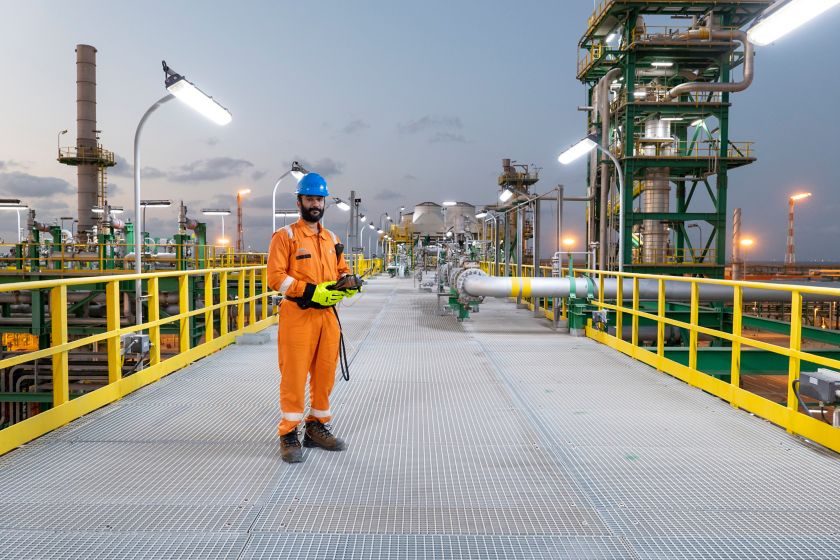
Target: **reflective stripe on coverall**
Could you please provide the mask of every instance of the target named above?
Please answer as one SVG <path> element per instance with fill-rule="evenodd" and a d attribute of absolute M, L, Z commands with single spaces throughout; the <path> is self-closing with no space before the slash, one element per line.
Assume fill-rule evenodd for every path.
<path fill-rule="evenodd" d="M 306 419 L 327 423 L 331 418 L 329 399 L 334 383 L 339 353 L 340 330 L 333 309 L 302 309 L 294 302 L 284 299 L 280 305 L 278 331 L 278 359 L 281 376 L 280 385 L 280 407 L 283 415 L 277 431 L 281 436 L 294 430 L 304 417 L 306 375 L 310 373 L 310 412 Z M 267 265 L 269 287 L 288 297 L 301 297 L 307 283 L 317 284 L 337 279 L 350 272 L 343 255 L 336 261 L 335 244 L 339 242 L 337 236 L 319 224 L 319 234 L 315 233 L 300 219 L 294 223 L 276 231 L 271 240 Z"/>

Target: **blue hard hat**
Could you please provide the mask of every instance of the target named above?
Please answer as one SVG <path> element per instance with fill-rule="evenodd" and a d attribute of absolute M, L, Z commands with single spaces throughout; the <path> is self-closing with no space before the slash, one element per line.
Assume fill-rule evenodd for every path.
<path fill-rule="evenodd" d="M 298 187 L 296 191 L 296 195 L 319 196 L 325 197 L 329 195 L 325 179 L 320 175 L 316 173 L 306 173 L 298 182 Z"/>

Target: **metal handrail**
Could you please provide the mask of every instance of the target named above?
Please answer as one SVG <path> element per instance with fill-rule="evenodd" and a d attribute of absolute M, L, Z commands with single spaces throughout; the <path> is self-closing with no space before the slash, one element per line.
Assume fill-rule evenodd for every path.
<path fill-rule="evenodd" d="M 802 311 L 804 294 L 822 295 L 833 298 L 840 297 L 840 289 L 815 286 L 779 284 L 592 270 L 585 270 L 600 287 L 598 300 L 591 302 L 600 309 L 610 310 L 616 313 L 616 335 L 592 328 L 591 323 L 585 328 L 587 336 L 605 344 L 731 403 L 803 437 L 840 452 L 840 430 L 799 411 L 799 403 L 792 384 L 799 379 L 802 361 L 840 370 L 840 360 L 802 351 Z M 790 294 L 791 316 L 790 334 L 787 347 L 742 336 L 744 288 L 786 292 Z M 766 351 L 789 358 L 786 404 L 784 406 L 740 387 L 742 345 Z M 700 285 L 728 286 L 733 288 L 732 323 L 731 332 L 699 325 Z M 731 342 L 730 382 L 722 380 L 698 370 L 698 338 L 702 334 Z M 689 283 L 691 292 L 690 317 L 688 322 L 666 317 L 666 281 Z M 689 331 L 689 357 L 687 366 L 665 357 L 664 346 L 666 324 Z M 650 313 L 639 310 L 639 283 L 641 279 L 657 280 L 658 284 L 657 313 Z M 639 346 L 639 318 L 655 321 L 657 328 L 657 346 L 655 351 Z M 604 278 L 618 278 L 617 298 L 611 303 L 604 299 Z M 622 338 L 625 314 L 631 316 L 631 339 L 628 343 Z M 632 282 L 632 301 L 629 308 L 624 300 L 623 282 Z"/>

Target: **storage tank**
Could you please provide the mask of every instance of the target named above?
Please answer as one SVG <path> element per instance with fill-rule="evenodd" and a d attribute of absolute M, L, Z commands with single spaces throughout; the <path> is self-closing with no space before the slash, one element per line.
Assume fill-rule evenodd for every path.
<path fill-rule="evenodd" d="M 456 204 L 445 208 L 445 222 L 444 226 L 447 231 L 451 230 L 455 234 L 462 234 L 469 230 L 472 234 L 476 232 L 476 220 L 475 216 L 476 212 L 474 205 L 463 202 L 457 202 Z"/>
<path fill-rule="evenodd" d="M 443 233 L 443 218 L 441 206 L 433 202 L 425 202 L 415 206 L 412 218 L 413 232 L 427 235 L 433 235 Z"/>

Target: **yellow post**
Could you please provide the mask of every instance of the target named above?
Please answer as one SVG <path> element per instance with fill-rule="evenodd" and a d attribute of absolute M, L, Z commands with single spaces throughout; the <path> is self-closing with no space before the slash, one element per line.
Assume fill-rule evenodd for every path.
<path fill-rule="evenodd" d="M 245 289 L 246 275 L 245 270 L 240 268 L 238 272 L 237 279 L 237 322 L 236 329 L 240 330 L 244 327 L 245 317 L 245 309 L 243 301 L 245 298 Z"/>
<path fill-rule="evenodd" d="M 623 331 L 623 277 L 618 275 L 616 287 L 617 291 L 616 296 L 616 304 L 617 308 L 616 315 L 616 338 L 622 341 Z M 603 283 L 602 281 L 600 288 L 603 294 Z"/>
<path fill-rule="evenodd" d="M 58 346 L 68 342 L 67 318 L 67 286 L 63 284 L 51 289 L 50 298 L 51 342 L 51 346 Z M 52 357 L 53 377 L 53 407 L 69 402 L 69 368 L 68 351 L 55 353 Z"/>
<path fill-rule="evenodd" d="M 160 314 L 159 277 L 153 276 L 148 279 L 148 320 L 150 323 L 160 320 Z M 161 362 L 161 351 L 160 326 L 153 326 L 149 328 L 150 344 L 150 365 L 153 366 Z"/>
<path fill-rule="evenodd" d="M 790 338 L 790 351 L 797 353 L 801 350 L 802 328 L 802 294 L 797 291 L 793 291 L 791 295 Z M 798 401 L 792 387 L 793 381 L 798 380 L 800 373 L 800 358 L 792 354 L 789 359 L 789 367 L 787 407 L 793 414 L 799 407 Z M 786 427 L 790 432 L 790 425 Z"/>
<path fill-rule="evenodd" d="M 689 333 L 689 368 L 693 370 L 697 370 L 698 355 L 697 357 L 698 343 L 698 332 L 696 328 L 699 322 L 699 283 L 696 281 L 692 281 L 690 286 L 691 290 L 690 313 L 690 321 L 691 329 Z"/>
<path fill-rule="evenodd" d="M 220 308 L 219 312 L 220 316 L 220 336 L 223 336 L 227 334 L 229 329 L 228 320 L 228 309 L 227 305 L 228 301 L 228 272 L 224 269 L 219 276 L 220 280 L 219 285 L 219 298 Z"/>
<path fill-rule="evenodd" d="M 261 319 L 265 320 L 268 316 L 268 308 L 269 306 L 267 293 L 269 292 L 267 267 L 261 270 L 261 282 L 263 297 L 261 298 L 262 306 Z"/>
<path fill-rule="evenodd" d="M 658 281 L 658 308 L 657 331 L 657 354 L 660 359 L 657 368 L 661 370 L 661 360 L 664 356 L 664 344 L 665 324 L 663 320 L 666 314 L 665 282 L 663 278 L 659 278 Z"/>
<path fill-rule="evenodd" d="M 109 280 L 106 285 L 106 325 L 109 333 L 116 333 L 120 328 L 120 303 L 119 282 L 116 280 Z M 122 357 L 120 352 L 121 344 L 119 335 L 113 335 L 107 339 L 108 379 L 109 384 L 121 380 Z"/>
<path fill-rule="evenodd" d="M 249 325 L 256 323 L 256 301 L 254 297 L 256 293 L 256 269 L 253 268 L 248 271 L 249 285 L 248 295 L 251 300 L 249 303 Z"/>
<path fill-rule="evenodd" d="M 631 343 L 634 347 L 638 346 L 638 340 L 639 318 L 637 314 L 639 307 L 639 281 L 638 277 L 633 277 L 632 309 L 634 312 L 632 317 Z"/>
<path fill-rule="evenodd" d="M 189 293 L 188 289 L 189 275 L 183 274 L 178 277 L 179 295 L 179 314 L 184 314 L 189 312 Z M 182 317 L 179 321 L 179 342 L 180 352 L 183 353 L 190 349 L 190 331 L 189 327 L 190 317 Z"/>
<path fill-rule="evenodd" d="M 212 308 L 214 299 L 213 280 L 213 272 L 208 272 L 204 274 L 204 305 L 205 311 L 204 315 L 205 331 L 205 343 L 214 339 L 214 314 L 211 308 Z"/>
<path fill-rule="evenodd" d="M 733 307 L 733 321 L 732 334 L 737 337 L 740 337 L 742 333 L 742 320 L 743 296 L 742 287 L 739 285 L 734 288 Z M 740 341 L 733 341 L 731 348 L 731 384 L 734 389 L 740 387 L 740 372 L 741 350 L 741 345 Z"/>

